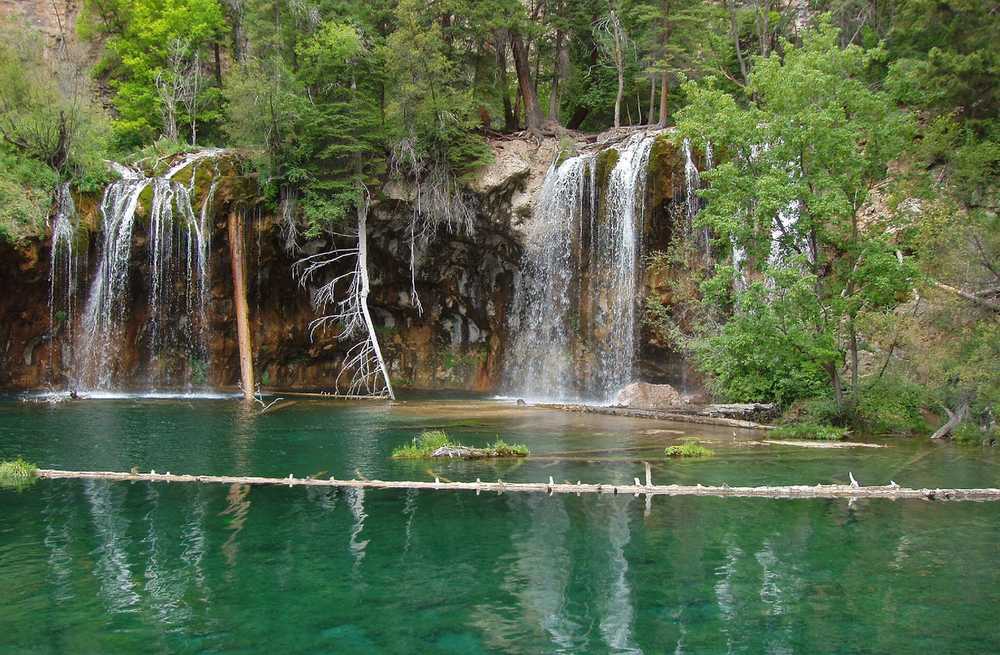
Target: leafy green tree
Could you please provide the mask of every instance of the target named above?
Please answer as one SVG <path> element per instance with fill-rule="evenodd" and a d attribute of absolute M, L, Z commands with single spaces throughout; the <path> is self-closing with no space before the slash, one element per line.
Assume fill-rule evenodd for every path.
<path fill-rule="evenodd" d="M 48 60 L 43 56 L 41 35 L 24 28 L 0 22 L 0 239 L 16 241 L 43 233 L 57 182 L 70 181 L 87 188 L 106 177 L 103 160 L 108 134 L 106 118 L 96 105 L 86 78 L 71 61 L 61 57 Z"/>
<path fill-rule="evenodd" d="M 173 139 L 179 138 L 177 125 L 180 121 L 191 127 L 192 142 L 195 140 L 198 121 L 211 123 L 219 118 L 219 83 L 221 76 L 221 63 L 215 50 L 224 33 L 224 15 L 218 0 L 86 0 L 79 31 L 87 37 L 106 36 L 107 56 L 101 68 L 110 78 L 115 93 L 113 102 L 116 113 L 114 124 L 115 138 L 121 148 L 133 148 L 149 142 L 161 134 Z M 210 84 L 204 70 L 214 58 L 216 69 L 215 85 Z"/>
<path fill-rule="evenodd" d="M 757 57 L 749 81 L 752 103 L 742 108 L 733 96 L 706 84 L 690 84 L 684 89 L 692 103 L 677 114 L 681 133 L 701 144 L 710 142 L 726 153 L 725 161 L 705 175 L 711 186 L 704 194 L 708 202 L 697 222 L 711 229 L 721 250 L 738 253 L 736 278 L 746 280 L 733 285 L 734 267 L 721 267 L 707 288 L 709 302 L 726 298 L 736 315 L 719 332 L 706 334 L 696 348 L 701 362 L 727 395 L 747 400 L 764 388 L 768 399 L 786 401 L 815 393 L 817 372 L 822 370 L 840 406 L 845 404 L 843 376 L 849 371 L 851 398 L 860 392 L 859 319 L 866 312 L 884 311 L 906 299 L 913 285 L 914 269 L 910 261 L 900 261 L 885 225 L 866 221 L 861 214 L 873 186 L 886 175 L 886 164 L 898 155 L 912 134 L 911 120 L 883 93 L 871 89 L 863 80 L 870 55 L 857 46 L 839 49 L 837 29 L 825 24 L 805 35 L 802 46 L 783 41 L 783 56 Z M 769 367 L 745 360 L 751 343 L 771 357 Z M 767 382 L 751 382 L 757 375 L 767 375 Z M 798 388 L 786 390 L 784 377 Z"/>

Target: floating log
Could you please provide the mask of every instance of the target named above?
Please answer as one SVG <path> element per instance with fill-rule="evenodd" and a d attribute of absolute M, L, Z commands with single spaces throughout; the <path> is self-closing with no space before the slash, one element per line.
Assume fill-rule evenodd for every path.
<path fill-rule="evenodd" d="M 579 494 L 583 493 L 679 496 L 754 497 L 795 499 L 838 498 L 856 499 L 869 498 L 968 501 L 1000 501 L 1000 488 L 906 488 L 895 485 L 878 486 L 824 485 L 761 486 L 757 487 L 732 487 L 728 485 L 659 485 L 638 483 L 638 479 L 632 484 L 577 484 L 546 482 L 539 483 L 483 482 L 443 482 L 437 477 L 434 482 L 296 478 L 290 475 L 286 478 L 199 475 L 90 471 L 72 471 L 37 469 L 36 477 L 48 479 L 97 479 L 113 481 L 136 481 L 162 483 L 199 483 L 350 488 L 363 489 L 420 489 L 449 491 L 555 493 Z"/>
<path fill-rule="evenodd" d="M 790 446 L 810 448 L 827 449 L 853 448 L 857 447 L 872 448 L 886 448 L 887 445 L 858 442 L 849 442 L 821 440 L 774 440 L 764 439 L 760 443 L 772 445 Z"/>
<path fill-rule="evenodd" d="M 629 408 L 554 403 L 535 405 L 539 407 L 585 413 L 591 413 L 632 418 L 645 418 L 708 425 L 714 425 L 746 429 L 767 430 L 773 429 L 774 426 L 767 425 L 745 420 L 706 415 L 695 412 L 703 411 L 693 409 L 689 412 L 652 410 Z"/>

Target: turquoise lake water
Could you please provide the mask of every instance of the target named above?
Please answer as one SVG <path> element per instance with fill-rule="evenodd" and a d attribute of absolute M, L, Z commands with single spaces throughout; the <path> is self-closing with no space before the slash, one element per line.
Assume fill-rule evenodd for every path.
<path fill-rule="evenodd" d="M 627 497 L 317 489 L 41 480 L 25 491 L 0 490 L 0 653 L 996 653 L 1000 647 L 1000 503 L 667 498 Z M 264 416 L 242 411 L 233 400 L 94 400 L 53 404 L 0 400 L 0 459 L 21 456 L 49 468 L 269 475 L 471 480 L 629 482 L 642 474 L 642 460 L 651 461 L 656 483 L 790 484 L 847 481 L 848 470 L 865 485 L 895 481 L 905 486 L 1000 486 L 1000 456 L 995 450 L 896 439 L 883 449 L 817 450 L 747 444 L 760 435 L 729 429 L 562 412 L 476 399 L 418 400 L 389 404 L 303 400 Z M 528 444 L 533 457 L 523 461 L 392 461 L 391 449 L 432 427 L 472 446 L 497 438 Z M 716 457 L 703 461 L 663 461 L 662 449 L 691 436 L 716 449 Z"/>

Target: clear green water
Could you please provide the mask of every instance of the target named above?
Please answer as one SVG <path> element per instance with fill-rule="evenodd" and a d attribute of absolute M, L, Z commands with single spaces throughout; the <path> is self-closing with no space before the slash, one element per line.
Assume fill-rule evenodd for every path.
<path fill-rule="evenodd" d="M 42 481 L 25 492 L 0 491 L 0 653 L 977 653 L 1000 652 L 1000 504 L 685 498 L 637 498 L 398 492 Z M 845 481 L 849 470 L 865 484 L 894 480 L 908 486 L 999 486 L 1000 460 L 996 451 L 899 440 L 889 448 L 829 451 L 740 445 L 750 434 L 692 426 L 528 409 L 472 400 L 381 405 L 305 401 L 269 415 L 244 415 L 232 401 L 147 401 L 122 400 L 43 405 L 0 400 L 0 458 L 23 455 L 45 467 L 275 475 L 327 473 L 398 479 L 470 479 L 624 481 L 641 475 L 641 464 L 682 436 L 661 430 L 676 430 L 709 442 L 719 455 L 708 461 L 655 463 L 655 482 L 803 483 Z M 528 443 L 537 459 L 520 462 L 394 462 L 387 454 L 418 432 L 434 426 L 473 446 L 502 437 Z"/>

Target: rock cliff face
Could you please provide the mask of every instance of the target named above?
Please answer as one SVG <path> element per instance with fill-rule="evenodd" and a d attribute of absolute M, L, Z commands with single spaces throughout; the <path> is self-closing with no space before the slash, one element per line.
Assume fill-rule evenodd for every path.
<path fill-rule="evenodd" d="M 416 249 L 415 287 L 423 309 L 419 311 L 411 296 L 409 217 L 413 211 L 406 188 L 387 189 L 374 205 L 369 220 L 370 307 L 394 384 L 401 387 L 498 391 L 507 340 L 508 313 L 523 247 L 522 223 L 531 215 L 531 204 L 549 166 L 559 153 L 559 141 L 494 140 L 495 163 L 481 171 L 469 187 L 475 214 L 472 231 L 455 232 L 442 225 Z M 310 289 L 300 287 L 290 268 L 299 256 L 286 254 L 279 217 L 265 211 L 240 209 L 252 202 L 222 185 L 214 206 L 210 261 L 208 366 L 196 380 L 189 376 L 187 384 L 233 387 L 239 377 L 226 224 L 228 211 L 247 211 L 249 294 L 257 375 L 265 388 L 333 390 L 348 345 L 323 330 L 310 335 L 310 323 L 316 314 L 310 303 Z M 0 388 L 66 387 L 74 378 L 65 318 L 51 314 L 49 304 L 49 243 L 29 242 L 16 247 L 1 243 L 0 300 Z M 139 223 L 135 229 L 129 282 L 131 303 L 121 356 L 125 359 L 120 387 L 148 387 L 152 367 L 170 368 L 172 356 L 178 368 L 193 368 L 186 353 L 162 353 L 151 363 L 145 306 L 150 284 L 149 258 L 143 255 L 149 225 Z M 673 206 L 683 197 L 683 162 L 673 150 L 659 152 L 659 168 L 650 167 L 653 202 L 645 227 L 646 250 L 664 250 L 672 237 Z M 676 355 L 643 334 L 639 370 L 648 381 L 678 384 L 682 376 Z M 94 275 L 98 239 L 90 238 L 81 261 L 81 280 Z M 77 199 L 83 223 L 99 223 L 96 198 Z M 661 292 L 662 282 L 645 273 L 638 303 L 649 293 Z M 325 240 L 305 242 L 304 254 L 320 252 L 332 246 Z"/>

